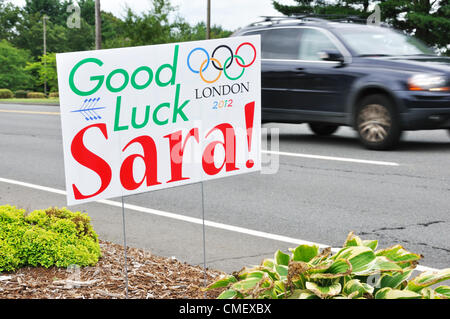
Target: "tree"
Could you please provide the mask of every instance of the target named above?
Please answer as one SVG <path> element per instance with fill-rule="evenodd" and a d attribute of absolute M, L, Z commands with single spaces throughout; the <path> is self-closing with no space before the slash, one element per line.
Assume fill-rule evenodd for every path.
<path fill-rule="evenodd" d="M 0 39 L 5 39 L 10 40 L 14 35 L 14 30 L 19 19 L 19 15 L 20 9 L 16 6 L 10 3 L 6 3 L 4 0 L 0 0 Z"/>
<path fill-rule="evenodd" d="M 36 59 L 43 54 L 43 26 L 42 15 L 38 13 L 32 13 L 22 12 L 19 23 L 17 25 L 16 29 L 19 36 L 13 38 L 11 41 L 16 47 L 28 50 L 30 52 L 34 59 Z M 52 52 L 64 52 L 68 51 L 69 42 L 67 40 L 67 27 L 65 26 L 54 23 L 51 18 L 46 22 L 47 26 L 47 51 Z"/>
<path fill-rule="evenodd" d="M 92 50 L 95 48 L 94 37 L 94 30 L 93 26 L 89 25 L 84 19 L 81 19 L 80 24 L 80 28 L 67 28 L 65 33 L 65 37 L 67 41 L 66 45 L 61 49 L 64 51 L 56 51 L 59 52 L 72 52 L 79 51 Z"/>
<path fill-rule="evenodd" d="M 448 47 L 450 43 L 450 0 L 416 0 L 412 1 L 400 0 L 383 0 L 380 4 L 382 19 L 389 23 L 394 27 L 405 31 L 414 35 L 426 43 L 444 51 L 444 53 L 450 54 L 450 48 Z"/>
<path fill-rule="evenodd" d="M 203 21 L 193 26 L 184 21 L 185 20 L 181 18 L 175 22 L 172 28 L 173 36 L 176 41 L 191 41 L 204 40 L 206 36 L 206 25 Z M 224 30 L 221 26 L 213 25 L 210 31 L 210 38 L 212 39 L 229 37 L 233 33 L 230 31 Z"/>
<path fill-rule="evenodd" d="M 149 11 L 139 15 L 135 14 L 129 7 L 127 10 L 127 14 L 124 20 L 124 25 L 125 37 L 130 40 L 130 44 L 134 46 L 139 45 L 145 45 L 165 43 L 170 42 L 172 38 L 171 35 L 171 25 L 169 19 L 169 15 L 175 10 L 168 1 L 162 0 L 152 0 L 152 7 Z"/>
<path fill-rule="evenodd" d="M 67 12 L 67 7 L 73 3 L 69 0 L 62 2 L 58 0 L 28 0 L 21 11 L 15 28 L 17 35 L 11 38 L 11 41 L 16 47 L 26 49 L 30 51 L 35 61 L 43 54 L 43 27 L 42 18 L 44 14 L 48 16 L 47 25 L 47 51 L 54 52 L 83 51 L 93 49 L 94 37 L 94 33 L 93 25 L 88 24 L 84 18 L 90 19 L 89 11 L 92 0 L 80 0 L 81 11 L 80 28 L 69 28 L 66 21 L 72 12 Z"/>
<path fill-rule="evenodd" d="M 274 8 L 286 15 L 300 14 L 305 13 L 342 15 L 351 16 L 356 16 L 364 19 L 368 17 L 370 5 L 379 4 L 381 9 L 381 19 L 396 28 L 402 30 L 409 34 L 414 35 L 431 46 L 433 46 L 450 55 L 450 48 L 448 47 L 450 42 L 450 0 L 381 0 L 377 1 L 373 0 L 341 0 L 331 2 L 326 0 L 295 0 L 298 4 L 293 6 L 283 5 L 276 1 L 273 1 Z"/>
<path fill-rule="evenodd" d="M 95 0 L 80 0 L 76 2 L 80 9 L 80 28 L 70 28 L 67 23 L 69 17 L 73 14 L 73 10 L 68 10 L 69 6 L 75 4 L 73 0 L 26 0 L 22 8 L 13 5 L 5 0 L 0 0 L 0 39 L 6 39 L 16 47 L 30 51 L 33 61 L 38 61 L 43 52 L 43 25 L 42 21 L 43 15 L 48 16 L 47 25 L 47 52 L 58 52 L 81 51 L 94 49 L 95 33 Z M 102 47 L 110 48 L 156 44 L 181 41 L 200 40 L 204 39 L 206 35 L 206 27 L 204 23 L 199 23 L 191 26 L 185 19 L 177 15 L 176 8 L 171 5 L 170 0 L 151 0 L 152 8 L 146 12 L 137 13 L 128 8 L 123 17 L 117 17 L 107 12 L 101 12 L 102 28 Z M 231 32 L 224 30 L 219 26 L 212 26 L 211 31 L 211 37 L 216 38 L 229 36 Z"/>
<path fill-rule="evenodd" d="M 21 89 L 27 89 L 32 87 L 32 78 L 29 72 L 25 68 L 27 63 L 30 59 L 30 54 L 26 51 L 15 48 L 5 40 L 1 40 L 0 43 L 0 88 L 7 88 L 14 91 Z"/>
<path fill-rule="evenodd" d="M 50 53 L 40 57 L 38 62 L 29 63 L 25 69 L 26 70 L 36 74 L 35 83 L 38 86 L 42 86 L 46 82 L 51 93 L 52 92 L 57 92 L 58 90 L 57 72 L 56 63 L 56 53 Z"/>
<path fill-rule="evenodd" d="M 368 0 L 347 0 L 349 1 L 340 0 L 336 3 L 330 3 L 325 0 L 295 0 L 298 4 L 294 6 L 284 5 L 276 1 L 273 1 L 274 8 L 280 12 L 286 15 L 316 14 L 327 15 L 358 16 L 359 17 L 364 18 L 368 16 L 367 10 L 360 9 L 357 7 L 368 7 Z"/>
<path fill-rule="evenodd" d="M 112 13 L 102 12 L 102 48 L 112 48 L 125 47 L 130 45 L 130 41 L 126 38 L 125 31 L 125 25 L 123 21 L 119 18 L 115 17 Z"/>
<path fill-rule="evenodd" d="M 192 26 L 184 19 L 176 14 L 176 8 L 171 6 L 170 1 L 164 0 L 152 0 L 152 8 L 147 12 L 138 14 L 127 8 L 126 15 L 121 19 L 117 18 L 110 14 L 103 13 L 102 17 L 104 44 L 105 48 L 145 45 L 184 41 L 203 40 L 206 36 L 206 24 L 202 22 Z M 211 38 L 217 38 L 228 37 L 232 32 L 223 29 L 219 26 L 214 25 L 211 29 Z M 173 22 L 169 17 L 174 16 Z"/>
<path fill-rule="evenodd" d="M 41 15 L 47 15 L 54 20 L 61 16 L 62 12 L 62 6 L 60 0 L 26 0 L 23 10 L 27 13 L 32 15 L 38 13 Z"/>

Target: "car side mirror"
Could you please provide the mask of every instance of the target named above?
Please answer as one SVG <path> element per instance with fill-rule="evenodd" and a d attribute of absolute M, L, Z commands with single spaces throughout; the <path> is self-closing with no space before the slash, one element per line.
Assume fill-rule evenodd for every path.
<path fill-rule="evenodd" d="M 338 51 L 330 50 L 326 50 L 328 51 L 323 51 L 319 52 L 319 56 L 321 60 L 326 61 L 330 61 L 344 63 L 345 61 L 344 56 Z"/>

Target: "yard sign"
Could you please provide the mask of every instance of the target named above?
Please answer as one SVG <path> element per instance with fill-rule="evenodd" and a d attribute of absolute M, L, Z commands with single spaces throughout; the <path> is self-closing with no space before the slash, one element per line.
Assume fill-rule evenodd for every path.
<path fill-rule="evenodd" d="M 134 194 L 260 170 L 261 101 L 260 36 L 248 36 L 204 41 L 82 52 L 58 54 L 57 60 L 67 196 L 68 205 Z"/>

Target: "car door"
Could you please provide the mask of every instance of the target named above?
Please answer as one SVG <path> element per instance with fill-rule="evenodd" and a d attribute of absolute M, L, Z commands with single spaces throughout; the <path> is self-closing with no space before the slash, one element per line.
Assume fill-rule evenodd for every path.
<path fill-rule="evenodd" d="M 269 120 L 282 121 L 284 117 L 289 122 L 290 116 L 285 112 L 295 105 L 297 98 L 290 89 L 292 85 L 290 82 L 295 75 L 295 70 L 293 66 L 293 62 L 299 54 L 300 29 L 296 28 L 282 27 L 279 28 L 259 30 L 246 33 L 246 35 L 261 34 L 262 66 L 262 102 L 263 120 Z"/>
<path fill-rule="evenodd" d="M 348 70 L 348 64 L 335 61 L 324 61 L 321 57 L 321 53 L 326 52 L 338 52 L 344 57 L 349 57 L 349 53 L 343 52 L 342 48 L 332 34 L 321 28 L 303 27 L 301 32 L 299 52 L 297 61 L 295 65 L 295 78 L 291 82 L 294 87 L 292 89 L 298 92 L 298 98 L 302 100 L 297 106 L 300 110 L 311 112 L 317 112 L 318 115 L 324 112 L 329 113 L 323 115 L 342 117 L 345 110 L 345 94 L 350 86 L 352 81 L 352 77 Z"/>

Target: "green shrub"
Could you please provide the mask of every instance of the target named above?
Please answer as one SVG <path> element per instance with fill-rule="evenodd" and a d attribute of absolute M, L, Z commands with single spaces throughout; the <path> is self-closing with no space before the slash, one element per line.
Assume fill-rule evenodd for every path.
<path fill-rule="evenodd" d="M 0 99 L 9 99 L 14 97 L 14 95 L 12 91 L 8 89 L 0 89 Z"/>
<path fill-rule="evenodd" d="M 46 98 L 46 95 L 44 93 L 38 92 L 28 92 L 27 94 L 27 98 L 40 99 Z"/>
<path fill-rule="evenodd" d="M 49 95 L 50 98 L 58 98 L 59 97 L 59 93 L 57 92 L 51 92 Z"/>
<path fill-rule="evenodd" d="M 450 279 L 450 268 L 437 271 L 426 271 L 411 280 L 408 280 L 422 256 L 406 251 L 402 246 L 397 245 L 384 249 L 376 250 L 378 244 L 377 240 L 362 240 L 350 233 L 342 249 L 332 256 L 330 247 L 319 252 L 318 246 L 301 245 L 291 250 L 291 254 L 286 254 L 278 250 L 275 254 L 273 259 L 266 259 L 258 266 L 251 268 L 245 268 L 236 274 L 223 277 L 208 286 L 208 290 L 227 287 L 217 298 L 224 299 L 240 298 L 275 299 L 446 299 L 450 299 L 450 286 L 440 286 L 432 290 L 431 286 L 443 281 Z"/>
<path fill-rule="evenodd" d="M 84 266 L 95 265 L 101 255 L 98 238 L 90 222 L 89 215 L 76 212 L 72 212 L 64 208 L 50 208 L 46 210 L 38 210 L 26 215 L 24 210 L 20 210 L 8 205 L 0 207 L 0 272 L 7 271 L 12 271 L 25 266 L 42 266 L 48 268 L 52 266 L 65 267 L 72 265 Z"/>
<path fill-rule="evenodd" d="M 28 95 L 29 91 L 21 90 L 19 90 L 15 92 L 15 98 L 27 98 L 27 93 Z"/>

